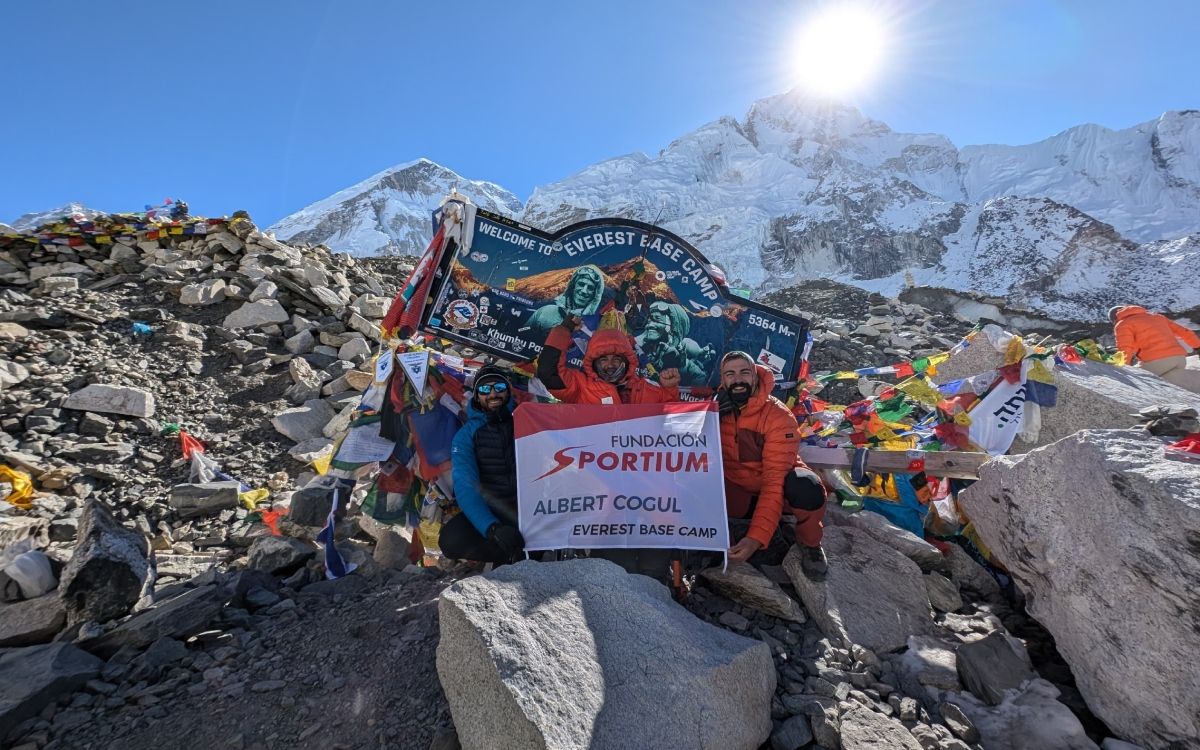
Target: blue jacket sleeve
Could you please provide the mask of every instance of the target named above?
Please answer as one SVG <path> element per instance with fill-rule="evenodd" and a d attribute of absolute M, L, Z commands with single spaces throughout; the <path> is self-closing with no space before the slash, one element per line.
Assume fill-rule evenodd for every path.
<path fill-rule="evenodd" d="M 498 520 L 486 502 L 480 490 L 480 480 L 473 442 L 474 431 L 469 424 L 459 429 L 452 442 L 452 476 L 456 501 L 460 508 L 480 534 L 485 536 L 490 526 Z"/>

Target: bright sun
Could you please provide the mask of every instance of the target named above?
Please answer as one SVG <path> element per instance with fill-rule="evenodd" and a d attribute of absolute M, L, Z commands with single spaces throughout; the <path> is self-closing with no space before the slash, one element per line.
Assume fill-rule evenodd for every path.
<path fill-rule="evenodd" d="M 846 96 L 860 91 L 869 84 L 877 72 L 885 51 L 887 35 L 883 22 L 879 16 L 862 7 L 850 5 L 839 5 L 826 9 L 807 21 L 798 39 L 795 65 L 801 84 L 815 93 L 831 96 Z"/>

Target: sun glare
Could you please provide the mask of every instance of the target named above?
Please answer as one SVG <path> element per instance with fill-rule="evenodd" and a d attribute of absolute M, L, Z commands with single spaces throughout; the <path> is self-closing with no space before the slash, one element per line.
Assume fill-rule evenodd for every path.
<path fill-rule="evenodd" d="M 876 76 L 884 56 L 887 40 L 885 25 L 880 15 L 864 7 L 852 5 L 837 5 L 824 9 L 807 21 L 801 30 L 797 44 L 795 66 L 800 84 L 815 93 L 831 96 L 847 96 L 863 90 Z"/>

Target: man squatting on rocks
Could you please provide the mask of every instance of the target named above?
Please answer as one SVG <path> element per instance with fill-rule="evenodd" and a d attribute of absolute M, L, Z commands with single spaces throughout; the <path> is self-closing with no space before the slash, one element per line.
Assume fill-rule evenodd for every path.
<path fill-rule="evenodd" d="M 553 396 L 563 402 L 575 404 L 652 404 L 679 401 L 679 369 L 671 368 L 660 373 L 660 383 L 656 384 L 637 374 L 638 360 L 629 336 L 618 329 L 600 329 L 593 334 L 588 343 L 582 370 L 575 370 L 566 364 L 566 353 L 572 345 L 572 333 L 581 323 L 579 316 L 566 315 L 562 323 L 551 330 L 538 360 L 537 376 Z M 630 572 L 642 573 L 660 579 L 666 578 L 672 554 L 669 550 L 632 548 L 597 550 L 592 555 L 617 563 Z"/>
<path fill-rule="evenodd" d="M 1114 332 L 1117 348 L 1124 353 L 1128 362 L 1132 364 L 1135 356 L 1140 367 L 1178 386 L 1195 393 L 1200 393 L 1200 370 L 1187 368 L 1187 356 L 1191 351 L 1200 350 L 1200 339 L 1195 332 L 1175 323 L 1164 315 L 1151 313 L 1141 306 L 1127 305 L 1109 309 L 1110 320 L 1114 323 Z"/>
<path fill-rule="evenodd" d="M 493 366 L 484 366 L 475 374 L 472 397 L 467 405 L 468 419 L 455 435 L 452 445 L 452 475 L 456 499 L 462 512 L 443 525 L 439 539 L 441 550 L 450 558 L 505 564 L 523 558 L 525 542 L 519 530 L 517 508 L 517 484 L 515 458 L 515 441 L 512 412 L 514 407 L 511 384 L 503 370 Z"/>
<path fill-rule="evenodd" d="M 775 380 L 769 369 L 755 363 L 746 352 L 733 351 L 724 355 L 720 363 L 719 412 L 727 512 L 731 518 L 750 518 L 748 534 L 729 549 L 730 561 L 744 561 L 769 544 L 785 510 L 796 517 L 795 533 L 802 552 L 802 569 L 808 577 L 818 580 L 826 575 L 827 565 L 821 545 L 826 496 L 826 490 L 817 476 L 798 456 L 800 436 L 795 417 L 783 403 L 771 395 Z"/>

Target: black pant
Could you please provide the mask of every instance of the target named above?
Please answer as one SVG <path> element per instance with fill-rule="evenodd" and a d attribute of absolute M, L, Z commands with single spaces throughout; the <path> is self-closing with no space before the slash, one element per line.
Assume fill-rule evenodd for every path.
<path fill-rule="evenodd" d="M 510 557 L 497 545 L 480 534 L 464 513 L 460 513 L 443 525 L 439 537 L 439 545 L 444 555 L 448 558 L 502 564 L 514 562 L 524 557 L 523 553 Z"/>

